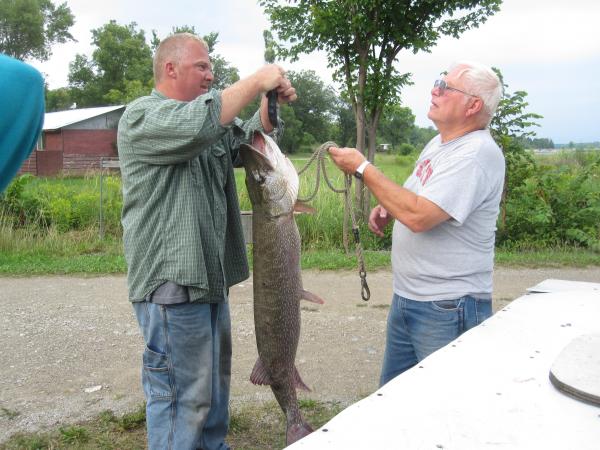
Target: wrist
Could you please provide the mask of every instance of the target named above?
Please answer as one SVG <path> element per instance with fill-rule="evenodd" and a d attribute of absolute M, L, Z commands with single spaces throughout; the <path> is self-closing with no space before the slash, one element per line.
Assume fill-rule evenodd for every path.
<path fill-rule="evenodd" d="M 365 170 L 371 163 L 367 160 L 365 159 L 356 169 L 354 172 L 354 176 L 359 179 L 362 179 Z"/>

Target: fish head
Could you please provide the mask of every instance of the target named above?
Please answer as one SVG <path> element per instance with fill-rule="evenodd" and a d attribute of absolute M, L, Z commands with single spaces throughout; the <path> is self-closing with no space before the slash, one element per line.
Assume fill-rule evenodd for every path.
<path fill-rule="evenodd" d="M 261 132 L 255 132 L 251 143 L 240 145 L 240 154 L 246 173 L 246 184 L 251 203 L 255 212 L 261 212 L 273 216 L 288 214 L 292 212 L 298 196 L 299 182 L 298 175 L 292 163 L 281 151 L 273 139 Z"/>

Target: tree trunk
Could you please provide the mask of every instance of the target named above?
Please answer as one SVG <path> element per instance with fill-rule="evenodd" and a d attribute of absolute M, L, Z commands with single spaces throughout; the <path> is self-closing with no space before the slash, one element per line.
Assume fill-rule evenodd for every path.
<path fill-rule="evenodd" d="M 356 145 L 358 150 L 364 155 L 368 154 L 365 150 L 366 138 L 366 121 L 363 107 L 361 102 L 361 107 L 357 109 L 356 121 L 357 123 L 357 141 Z M 355 186 L 355 200 L 354 204 L 357 211 L 364 211 L 364 193 L 367 189 L 364 189 L 364 184 L 362 180 L 356 179 Z M 362 214 L 358 215 L 362 217 Z"/>

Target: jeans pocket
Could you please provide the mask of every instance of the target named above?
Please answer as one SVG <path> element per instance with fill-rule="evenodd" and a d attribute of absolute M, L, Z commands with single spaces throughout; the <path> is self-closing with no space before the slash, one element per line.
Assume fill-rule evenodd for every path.
<path fill-rule="evenodd" d="M 172 396 L 172 388 L 167 356 L 163 354 L 155 352 L 146 347 L 143 356 L 143 383 L 146 394 L 154 398 L 166 398 L 170 399 Z"/>
<path fill-rule="evenodd" d="M 459 300 L 440 300 L 438 301 L 432 301 L 431 303 L 433 308 L 439 311 L 455 311 L 458 309 L 459 305 Z"/>

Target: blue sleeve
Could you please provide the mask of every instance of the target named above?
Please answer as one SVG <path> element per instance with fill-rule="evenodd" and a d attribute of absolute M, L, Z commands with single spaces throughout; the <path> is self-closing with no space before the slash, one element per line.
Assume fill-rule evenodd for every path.
<path fill-rule="evenodd" d="M 40 73 L 32 67 L 22 62 L 0 53 L 0 193 L 5 189 L 33 149 L 41 133 L 44 117 L 44 81 Z"/>

